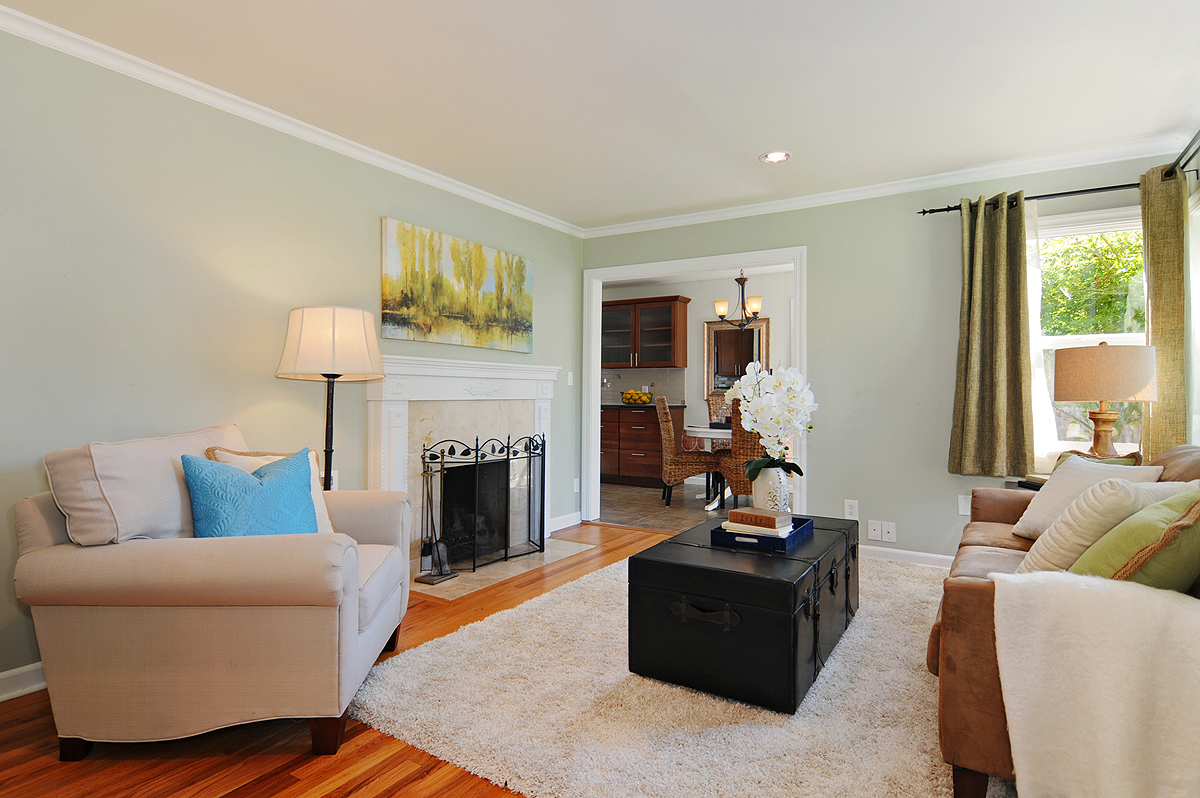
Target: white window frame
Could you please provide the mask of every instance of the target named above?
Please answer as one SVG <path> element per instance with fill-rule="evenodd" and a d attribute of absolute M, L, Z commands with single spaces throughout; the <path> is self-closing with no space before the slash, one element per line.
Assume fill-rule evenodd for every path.
<path fill-rule="evenodd" d="M 1145 345 L 1146 333 L 1122 333 L 1086 335 L 1042 336 L 1041 328 L 1042 275 L 1040 257 L 1040 241 L 1058 237 L 1128 230 L 1141 230 L 1141 209 L 1138 205 L 1065 214 L 1038 216 L 1035 201 L 1027 204 L 1027 218 L 1034 222 L 1028 226 L 1027 266 L 1030 331 L 1030 351 L 1032 359 L 1035 449 L 1035 472 L 1047 473 L 1062 452 L 1081 448 L 1081 441 L 1058 441 L 1045 370 L 1043 350 L 1097 345 L 1102 341 L 1115 345 Z M 1115 448 L 1123 452 L 1136 450 L 1138 445 L 1117 443 Z"/>

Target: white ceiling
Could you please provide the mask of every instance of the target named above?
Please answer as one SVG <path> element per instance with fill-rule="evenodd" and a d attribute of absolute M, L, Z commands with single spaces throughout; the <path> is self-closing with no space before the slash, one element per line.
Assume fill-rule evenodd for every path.
<path fill-rule="evenodd" d="M 1200 125 L 1200 2 L 1190 0 L 1010 0 L 1003 2 L 848 0 L 589 0 L 421 0 L 4 0 L 9 8 L 581 229 L 773 202 L 1006 164 L 1015 172 L 1147 154 L 1178 153 Z M 769 149 L 790 149 L 793 159 L 779 166 L 762 165 L 756 156 Z"/>

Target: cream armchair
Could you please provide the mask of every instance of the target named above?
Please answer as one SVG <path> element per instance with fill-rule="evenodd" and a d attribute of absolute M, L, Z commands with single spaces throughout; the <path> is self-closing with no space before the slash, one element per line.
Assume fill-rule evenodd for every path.
<path fill-rule="evenodd" d="M 16 595 L 31 607 L 63 761 L 84 758 L 95 741 L 134 742 L 175 739 L 241 723 L 278 718 L 311 718 L 313 753 L 335 754 L 341 742 L 349 703 L 382 649 L 395 650 L 397 629 L 409 602 L 408 559 L 411 515 L 407 494 L 398 492 L 338 491 L 324 495 L 334 533 L 196 539 L 187 528 L 174 537 L 126 539 L 104 545 L 76 545 L 68 534 L 68 521 L 50 492 L 20 501 L 15 509 L 20 555 L 15 569 Z"/>

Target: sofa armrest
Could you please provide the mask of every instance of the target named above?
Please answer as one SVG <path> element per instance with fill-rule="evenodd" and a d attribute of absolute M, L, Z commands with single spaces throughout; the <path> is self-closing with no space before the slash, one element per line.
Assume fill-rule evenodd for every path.
<path fill-rule="evenodd" d="M 189 538 L 127 541 L 117 544 L 84 547 L 71 544 L 42 548 L 20 556 L 15 569 L 16 596 L 30 606 L 340 606 L 344 600 L 358 601 L 358 551 L 354 540 L 343 534 L 304 534 L 221 538 Z"/>
<path fill-rule="evenodd" d="M 1035 495 L 1036 491 L 1020 489 L 986 488 L 977 488 L 972 490 L 971 521 L 980 521 L 997 523 L 1016 524 Z"/>
<path fill-rule="evenodd" d="M 324 497 L 331 522 L 336 530 L 353 538 L 359 543 L 393 545 L 399 548 L 403 556 L 408 557 L 408 545 L 411 539 L 412 513 L 408 494 L 400 491 L 339 490 L 325 492 Z"/>
<path fill-rule="evenodd" d="M 938 646 L 939 712 L 939 737 L 944 760 L 953 765 L 1009 779 L 1014 778 L 1011 752 L 995 647 L 994 616 L 995 586 L 990 580 L 973 577 L 950 577 L 945 580 L 940 619 L 940 642 Z"/>

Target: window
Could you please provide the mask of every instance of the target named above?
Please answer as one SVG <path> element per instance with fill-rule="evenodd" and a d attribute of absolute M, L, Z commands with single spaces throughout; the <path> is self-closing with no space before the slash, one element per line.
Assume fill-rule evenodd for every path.
<path fill-rule="evenodd" d="M 1029 254 L 1031 347 L 1033 357 L 1036 470 L 1046 473 L 1062 451 L 1088 448 L 1093 435 L 1087 411 L 1096 409 L 1096 403 L 1053 402 L 1054 349 L 1095 345 L 1104 340 L 1111 345 L 1144 345 L 1146 341 L 1145 286 L 1142 259 L 1141 215 L 1139 206 L 1109 210 L 1042 217 L 1030 226 Z M 1109 407 L 1120 414 L 1114 429 L 1114 442 L 1119 451 L 1136 450 L 1140 444 L 1144 403 L 1110 403 Z"/>

